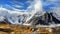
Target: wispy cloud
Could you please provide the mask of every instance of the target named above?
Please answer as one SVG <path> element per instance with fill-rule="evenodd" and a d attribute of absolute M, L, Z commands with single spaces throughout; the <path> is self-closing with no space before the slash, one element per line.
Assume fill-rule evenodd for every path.
<path fill-rule="evenodd" d="M 16 8 L 22 8 L 24 6 L 14 5 Z"/>
<path fill-rule="evenodd" d="M 49 12 L 49 11 L 55 9 L 52 7 L 60 7 L 60 0 L 44 0 L 46 1 L 43 0 L 43 3 L 42 4 L 44 9 Z"/>
<path fill-rule="evenodd" d="M 31 16 L 26 20 L 26 22 L 30 20 L 36 13 L 39 13 L 40 15 L 44 14 L 43 7 L 42 9 L 42 4 L 41 0 L 34 0 L 28 8 L 28 10 L 29 8 L 31 12 Z"/>

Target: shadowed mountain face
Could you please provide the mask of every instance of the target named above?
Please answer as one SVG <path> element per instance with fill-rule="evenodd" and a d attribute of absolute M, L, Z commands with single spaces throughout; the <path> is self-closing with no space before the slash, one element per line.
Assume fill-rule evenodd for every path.
<path fill-rule="evenodd" d="M 46 25 L 55 24 L 60 24 L 60 21 L 53 16 L 52 13 L 45 13 L 45 14 L 39 17 L 37 17 L 33 18 L 31 22 L 32 22 L 33 25 L 38 25 L 38 24 L 42 25 Z"/>
<path fill-rule="evenodd" d="M 57 19 L 52 15 L 52 19 L 53 18 L 52 20 L 57 24 L 60 24 L 60 21 Z"/>

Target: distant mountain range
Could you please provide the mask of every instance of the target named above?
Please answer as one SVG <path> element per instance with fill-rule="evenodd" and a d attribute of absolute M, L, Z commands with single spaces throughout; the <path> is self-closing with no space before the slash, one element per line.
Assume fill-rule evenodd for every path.
<path fill-rule="evenodd" d="M 22 12 L 24 13 L 17 11 L 12 11 L 10 12 L 9 10 L 3 9 L 5 10 L 0 10 L 0 22 L 4 21 L 5 22 L 9 23 L 10 24 L 22 24 L 26 23 L 27 24 L 38 25 L 38 24 L 43 25 L 45 25 L 56 24 L 60 24 L 59 18 L 58 20 L 53 14 L 53 12 L 49 13 L 45 12 L 42 16 L 41 13 L 40 11 L 40 13 L 38 12 L 34 15 L 33 16 L 31 19 L 26 22 L 27 18 L 28 20 L 32 14 L 31 14 L 28 12 Z"/>
<path fill-rule="evenodd" d="M 0 22 L 4 21 L 11 24 L 21 24 L 25 22 L 26 20 L 30 15 L 28 12 L 22 12 L 16 11 L 12 11 L 2 8 L 1 7 L 0 14 Z"/>

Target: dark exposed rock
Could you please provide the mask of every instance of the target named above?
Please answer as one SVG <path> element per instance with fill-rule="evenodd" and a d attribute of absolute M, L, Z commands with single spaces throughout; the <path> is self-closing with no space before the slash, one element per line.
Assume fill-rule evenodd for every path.
<path fill-rule="evenodd" d="M 35 17 L 33 18 L 32 19 L 31 21 L 33 25 L 38 25 L 38 24 L 42 25 L 46 25 L 55 24 L 59 24 L 60 22 L 60 21 L 53 16 L 52 13 L 48 13 L 46 12 L 45 14 L 39 17 Z"/>
<path fill-rule="evenodd" d="M 0 31 L 5 32 L 12 32 L 14 30 L 8 29 L 4 29 L 0 28 Z"/>

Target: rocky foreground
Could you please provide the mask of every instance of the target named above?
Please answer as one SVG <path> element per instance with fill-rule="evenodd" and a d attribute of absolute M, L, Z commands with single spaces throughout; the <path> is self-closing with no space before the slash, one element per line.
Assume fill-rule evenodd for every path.
<path fill-rule="evenodd" d="M 7 23 L 4 23 L 0 24 L 0 34 L 60 34 L 60 27 L 40 27 L 36 28 L 32 26 L 28 26 L 18 25 L 14 24 L 16 25 L 5 24 Z"/>

